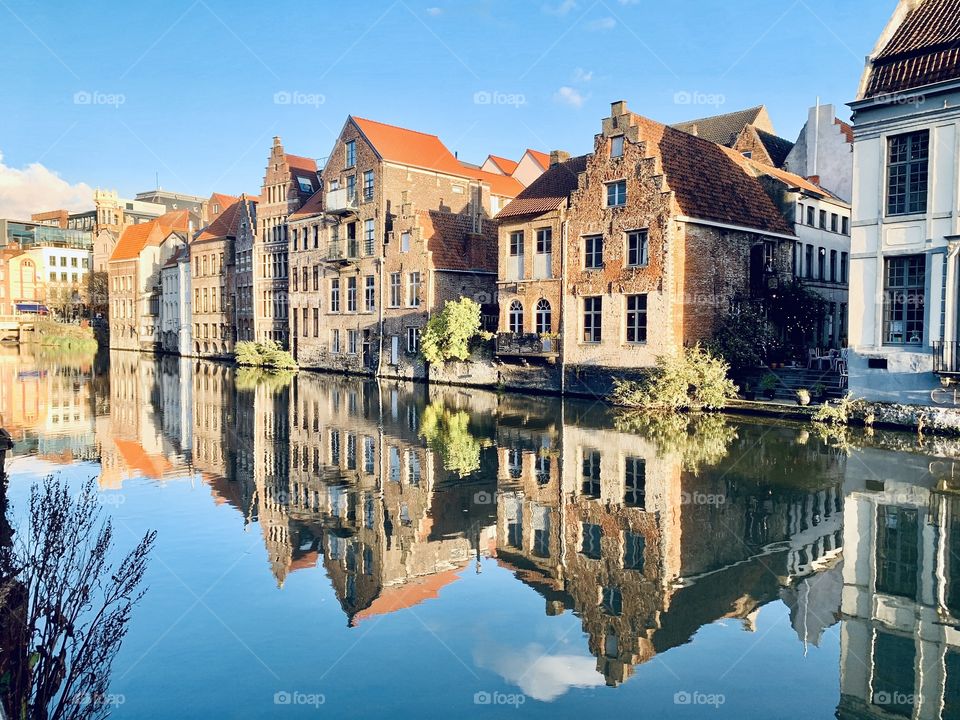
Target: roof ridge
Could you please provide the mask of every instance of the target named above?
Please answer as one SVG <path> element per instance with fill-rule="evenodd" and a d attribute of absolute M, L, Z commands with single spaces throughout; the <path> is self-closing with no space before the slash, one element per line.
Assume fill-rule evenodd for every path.
<path fill-rule="evenodd" d="M 429 133 L 385 122 L 361 117 L 355 115 L 351 115 L 350 118 L 356 121 L 358 120 L 396 129 L 425 136 L 427 137 L 439 139 L 438 134 Z"/>
<path fill-rule="evenodd" d="M 709 120 L 728 117 L 734 115 L 746 113 L 754 111 L 758 111 L 766 107 L 764 103 L 753 107 L 719 114 L 704 116 L 690 120 L 681 121 L 668 126 L 683 125 L 690 125 L 705 120 Z"/>

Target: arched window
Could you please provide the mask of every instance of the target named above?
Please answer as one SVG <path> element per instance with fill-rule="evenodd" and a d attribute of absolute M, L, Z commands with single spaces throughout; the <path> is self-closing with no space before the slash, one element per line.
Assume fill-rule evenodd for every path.
<path fill-rule="evenodd" d="M 514 334 L 522 334 L 524 324 L 523 317 L 523 307 L 519 300 L 513 300 L 509 309 L 509 331 Z"/>
<path fill-rule="evenodd" d="M 552 313 L 550 303 L 545 299 L 541 298 L 537 303 L 536 308 L 536 331 L 538 335 L 548 334 L 552 332 Z"/>

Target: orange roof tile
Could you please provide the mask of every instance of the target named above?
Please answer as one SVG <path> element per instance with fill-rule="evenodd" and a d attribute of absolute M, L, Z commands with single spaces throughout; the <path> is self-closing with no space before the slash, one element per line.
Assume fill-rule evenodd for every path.
<path fill-rule="evenodd" d="M 178 210 L 166 213 L 148 222 L 133 225 L 124 230 L 111 256 L 110 261 L 128 260 L 137 258 L 142 250 L 149 245 L 158 244 L 172 232 L 180 232 L 185 233 L 189 230 L 190 214 L 188 210 Z"/>
<path fill-rule="evenodd" d="M 317 164 L 315 160 L 307 157 L 295 155 L 289 153 L 285 153 L 285 158 L 287 163 L 291 168 L 315 173 L 317 170 Z"/>
<path fill-rule="evenodd" d="M 320 190 L 313 195 L 295 212 L 289 216 L 289 220 L 294 221 L 299 220 L 318 215 L 322 213 L 325 199 L 325 190 Z"/>
<path fill-rule="evenodd" d="M 497 156 L 491 154 L 487 157 L 491 161 L 506 175 L 512 175 L 518 166 L 519 162 Z"/>
<path fill-rule="evenodd" d="M 550 168 L 550 155 L 542 152 L 530 149 L 526 149 L 526 153 L 528 153 L 545 169 Z"/>
<path fill-rule="evenodd" d="M 242 201 L 238 199 L 234 199 L 230 205 L 225 207 L 212 223 L 201 231 L 195 239 L 198 241 L 231 237 L 236 237 L 240 220 L 242 216 Z"/>
<path fill-rule="evenodd" d="M 134 441 L 118 439 L 113 440 L 128 470 L 134 470 L 151 479 L 159 479 L 173 467 L 163 456 L 149 456 L 140 444 Z"/>

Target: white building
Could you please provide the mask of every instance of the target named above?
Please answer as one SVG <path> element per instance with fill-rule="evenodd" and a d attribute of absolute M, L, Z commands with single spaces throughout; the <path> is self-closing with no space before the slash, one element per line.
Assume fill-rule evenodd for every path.
<path fill-rule="evenodd" d="M 960 0 L 902 0 L 868 60 L 854 108 L 854 144 L 853 213 L 850 281 L 850 388 L 854 394 L 869 399 L 931 405 L 942 393 L 930 395 L 942 379 L 955 378 L 960 365 L 956 351 L 958 334 L 958 257 L 960 250 L 960 185 L 958 181 L 960 146 L 960 68 L 953 48 L 960 37 Z"/>
<path fill-rule="evenodd" d="M 830 104 L 822 105 L 818 104 L 810 108 L 807 121 L 791 151 L 784 162 L 784 169 L 801 176 L 817 178 L 818 184 L 843 200 L 849 201 L 852 195 L 853 147 L 853 132 L 850 125 L 837 118 L 834 106 Z"/>
<path fill-rule="evenodd" d="M 186 246 L 179 247 L 161 269 L 160 334 L 161 349 L 165 352 L 188 356 L 192 354 L 192 323 L 190 259 Z"/>

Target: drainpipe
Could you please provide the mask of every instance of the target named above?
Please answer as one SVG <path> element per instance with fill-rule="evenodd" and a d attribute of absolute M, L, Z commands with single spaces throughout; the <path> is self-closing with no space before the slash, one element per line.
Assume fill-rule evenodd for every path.
<path fill-rule="evenodd" d="M 384 257 L 377 258 L 378 267 L 379 287 L 380 288 L 381 300 L 378 304 L 378 355 L 376 369 L 376 375 L 378 379 L 378 387 L 382 369 L 383 346 L 384 324 L 384 306 L 385 302 L 384 281 Z"/>
<path fill-rule="evenodd" d="M 561 241 L 560 286 L 560 359 L 561 383 L 560 382 L 561 397 L 565 395 L 566 388 L 565 353 L 567 341 L 567 315 L 565 306 L 566 290 L 566 275 L 568 222 L 565 218 L 561 224 Z"/>

